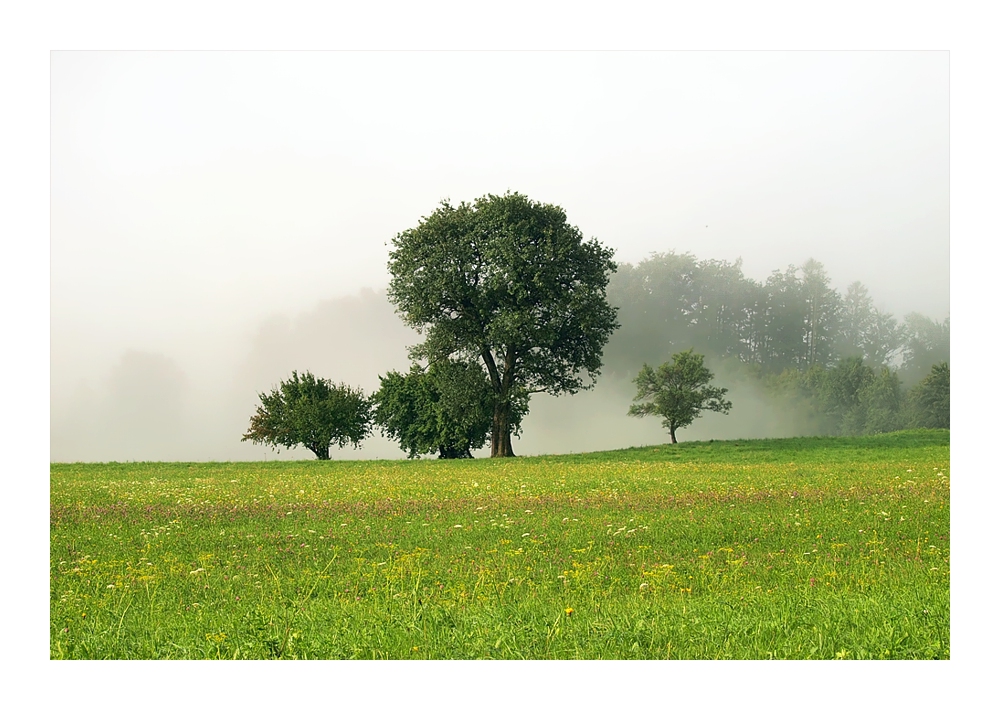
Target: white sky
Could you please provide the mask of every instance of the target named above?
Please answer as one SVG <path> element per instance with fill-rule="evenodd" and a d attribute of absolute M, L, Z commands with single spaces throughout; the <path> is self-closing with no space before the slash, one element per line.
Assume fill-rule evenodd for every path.
<path fill-rule="evenodd" d="M 744 259 L 746 273 L 762 280 L 772 270 L 817 257 L 840 287 L 860 278 L 880 304 L 901 316 L 912 309 L 940 319 L 948 314 L 948 55 L 944 52 L 735 52 L 619 53 L 615 52 L 59 53 L 52 56 L 52 304 L 54 320 L 139 340 L 253 318 L 264 311 L 303 308 L 317 300 L 386 284 L 387 241 L 448 198 L 457 201 L 510 189 L 565 207 L 571 221 L 615 250 L 619 260 L 635 262 L 654 251 L 691 251 L 701 258 Z"/>

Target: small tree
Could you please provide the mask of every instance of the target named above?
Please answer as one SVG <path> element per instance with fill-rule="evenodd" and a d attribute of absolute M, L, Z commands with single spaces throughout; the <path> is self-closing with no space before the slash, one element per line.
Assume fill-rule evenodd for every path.
<path fill-rule="evenodd" d="M 372 399 L 375 406 L 374 421 L 390 438 L 396 439 L 411 458 L 437 451 L 440 458 L 471 458 L 473 449 L 479 449 L 486 443 L 491 426 L 493 409 L 492 387 L 483 369 L 478 364 L 444 359 L 436 361 L 427 368 L 414 364 L 407 376 L 394 371 L 380 377 L 381 386 Z M 520 413 L 515 411 L 515 425 L 520 423 Z"/>
<path fill-rule="evenodd" d="M 664 418 L 663 426 L 669 430 L 671 443 L 677 443 L 675 431 L 689 425 L 706 410 L 727 414 L 733 404 L 723 399 L 728 389 L 708 386 L 714 375 L 704 366 L 704 356 L 689 350 L 672 355 L 672 363 L 665 363 L 656 370 L 644 363 L 635 382 L 639 389 L 634 401 L 652 400 L 632 405 L 627 413 L 631 416 L 657 415 Z"/>
<path fill-rule="evenodd" d="M 357 447 L 370 431 L 371 421 L 371 404 L 362 391 L 343 384 L 334 385 L 331 381 L 317 378 L 308 371 L 300 375 L 294 370 L 291 378 L 282 382 L 268 394 L 259 394 L 261 403 L 250 420 L 250 426 L 242 441 L 292 448 L 301 445 L 313 452 L 321 460 L 328 460 L 330 445 L 335 444 L 341 448 L 350 443 Z"/>

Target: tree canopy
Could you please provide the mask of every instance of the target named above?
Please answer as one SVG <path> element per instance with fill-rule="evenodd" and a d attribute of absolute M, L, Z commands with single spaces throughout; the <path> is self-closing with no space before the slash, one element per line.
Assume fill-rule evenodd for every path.
<path fill-rule="evenodd" d="M 331 445 L 342 447 L 350 443 L 357 447 L 370 431 L 371 417 L 371 404 L 362 391 L 343 384 L 335 385 L 329 380 L 317 378 L 307 371 L 300 375 L 294 370 L 291 378 L 282 382 L 269 393 L 259 393 L 261 403 L 250 421 L 250 427 L 241 440 L 289 448 L 302 445 L 322 460 L 328 460 Z"/>
<path fill-rule="evenodd" d="M 688 426 L 706 410 L 727 414 L 733 404 L 724 399 L 728 389 L 711 387 L 708 383 L 715 377 L 704 365 L 704 356 L 688 350 L 673 355 L 672 362 L 665 363 L 655 370 L 644 363 L 635 382 L 639 390 L 633 401 L 641 403 L 632 405 L 627 413 L 631 416 L 655 415 L 663 418 L 663 426 L 669 430 L 672 443 L 677 443 L 675 430 Z"/>
<path fill-rule="evenodd" d="M 455 206 L 446 201 L 416 227 L 395 236 L 389 262 L 391 280 L 387 295 L 406 323 L 428 333 L 422 351 L 431 361 L 451 356 L 482 362 L 492 390 L 491 455 L 512 456 L 511 436 L 517 400 L 526 403 L 532 393 L 569 394 L 591 387 L 600 369 L 603 348 L 617 324 L 615 310 L 605 300 L 609 274 L 616 269 L 611 252 L 593 239 L 585 241 L 579 229 L 569 224 L 561 207 L 531 200 L 516 192 L 500 196 L 489 195 Z"/>

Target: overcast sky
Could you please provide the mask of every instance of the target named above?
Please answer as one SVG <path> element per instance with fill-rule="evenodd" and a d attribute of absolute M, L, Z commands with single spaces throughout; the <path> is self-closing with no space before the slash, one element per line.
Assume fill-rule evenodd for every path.
<path fill-rule="evenodd" d="M 51 64 L 51 298 L 53 459 L 115 458 L 115 446 L 89 448 L 64 430 L 82 399 L 107 397 L 125 368 L 160 367 L 161 379 L 186 383 L 191 409 L 213 389 L 235 386 L 231 373 L 264 360 L 261 330 L 283 321 L 288 334 L 335 301 L 385 287 L 390 240 L 448 198 L 456 202 L 511 190 L 564 207 L 571 223 L 615 250 L 617 260 L 634 263 L 656 251 L 690 251 L 700 258 L 743 259 L 745 274 L 763 281 L 772 270 L 818 258 L 840 291 L 856 279 L 867 285 L 876 305 L 901 317 L 914 310 L 940 320 L 949 315 L 949 60 L 947 52 L 449 52 L 211 53 L 55 52 Z M 176 450 L 179 458 L 261 457 L 261 448 L 208 442 Z M 378 377 L 362 336 L 336 346 L 351 353 L 352 366 L 366 385 Z M 297 353 L 288 347 L 271 369 L 261 367 L 248 389 L 268 387 Z M 405 335 L 392 330 L 399 362 L 405 364 Z M 249 411 L 230 414 L 244 428 L 253 407 Z"/>

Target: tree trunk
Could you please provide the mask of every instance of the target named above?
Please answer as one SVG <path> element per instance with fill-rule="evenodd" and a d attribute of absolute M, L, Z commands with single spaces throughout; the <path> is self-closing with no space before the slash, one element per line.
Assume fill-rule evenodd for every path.
<path fill-rule="evenodd" d="M 515 457 L 511 444 L 510 401 L 497 401 L 494 406 L 493 420 L 491 431 L 491 457 Z"/>
<path fill-rule="evenodd" d="M 329 447 L 330 446 L 324 447 L 318 444 L 316 445 L 310 445 L 306 447 L 316 455 L 318 460 L 330 460 Z"/>
<path fill-rule="evenodd" d="M 675 435 L 675 427 L 671 426 L 669 429 L 670 436 L 671 440 L 671 444 L 676 444 L 677 442 Z"/>
<path fill-rule="evenodd" d="M 509 349 L 504 359 L 504 370 L 502 374 L 498 369 L 490 349 L 484 347 L 481 354 L 489 375 L 495 396 L 491 434 L 491 457 L 511 457 L 515 456 L 512 449 L 511 440 L 510 404 L 509 395 L 514 379 L 513 367 L 514 363 L 514 356 L 513 351 Z"/>

